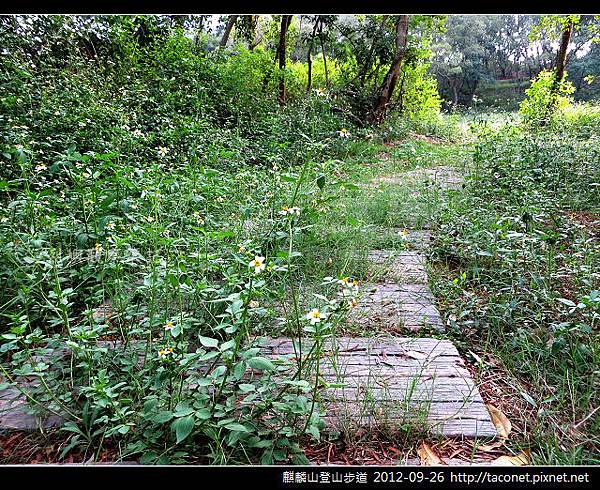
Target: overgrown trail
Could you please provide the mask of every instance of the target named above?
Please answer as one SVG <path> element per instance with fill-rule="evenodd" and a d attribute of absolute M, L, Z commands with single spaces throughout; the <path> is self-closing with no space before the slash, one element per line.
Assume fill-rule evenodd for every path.
<path fill-rule="evenodd" d="M 453 344 L 445 335 L 444 323 L 435 305 L 435 299 L 429 288 L 427 252 L 431 236 L 426 208 L 415 206 L 411 215 L 412 227 L 403 228 L 404 216 L 387 216 L 383 226 L 379 221 L 362 223 L 375 231 L 374 247 L 366 252 L 366 268 L 354 274 L 362 278 L 360 299 L 348 316 L 344 335 L 326 343 L 320 366 L 320 374 L 329 385 L 324 397 L 326 419 L 331 429 L 347 435 L 369 431 L 405 434 L 406 440 L 446 437 L 482 441 L 496 437 L 496 428 L 464 361 Z M 409 196 L 414 202 L 435 201 L 462 186 L 462 169 L 447 166 L 419 167 L 390 174 L 386 172 L 387 162 L 383 162 L 383 172 L 375 175 L 361 185 L 360 196 L 351 206 L 345 206 L 347 217 L 337 216 L 342 223 L 366 203 L 375 201 L 382 192 L 392 202 Z M 270 345 L 272 357 L 297 356 L 297 350 L 290 339 L 277 339 Z M 406 448 L 399 448 L 404 452 L 399 462 L 418 465 L 420 460 L 409 457 Z M 315 453 L 317 462 L 331 462 L 329 453 L 326 461 L 319 461 L 319 454 Z M 462 460 L 452 459 L 451 464 L 461 464 Z"/>
<path fill-rule="evenodd" d="M 341 433 L 347 441 L 361 433 L 386 434 L 397 441 L 400 433 L 406 443 L 397 445 L 402 455 L 394 457 L 396 462 L 420 464 L 410 451 L 415 442 L 443 438 L 478 441 L 486 441 L 496 436 L 496 430 L 476 384 L 454 344 L 446 337 L 444 324 L 429 286 L 427 251 L 433 234 L 431 227 L 434 211 L 450 193 L 460 189 L 465 169 L 460 167 L 459 149 L 417 140 L 389 146 L 389 152 L 377 155 L 361 175 L 348 176 L 350 180 L 363 182 L 349 193 L 342 193 L 321 226 L 337 237 L 356 237 L 344 251 L 328 244 L 326 249 L 333 267 L 344 271 L 347 276 L 358 281 L 360 294 L 344 323 L 338 326 L 338 336 L 321 344 L 317 375 L 325 384 L 321 400 L 328 430 Z M 309 353 L 313 343 L 305 339 L 300 346 L 290 338 L 275 338 L 268 342 L 264 353 L 273 358 L 298 359 Z M 35 429 L 38 419 L 26 413 L 24 398 L 0 414 L 0 427 L 16 429 Z M 331 462 L 331 454 L 322 459 L 318 451 L 308 452 L 315 462 Z M 45 428 L 61 424 L 60 419 L 49 417 L 44 423 Z M 446 462 L 457 464 L 466 461 L 453 459 Z M 0 397 L 0 408 L 6 403 Z"/>

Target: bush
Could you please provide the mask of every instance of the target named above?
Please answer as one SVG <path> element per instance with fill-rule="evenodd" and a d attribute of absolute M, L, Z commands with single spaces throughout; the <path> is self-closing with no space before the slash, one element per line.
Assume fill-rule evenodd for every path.
<path fill-rule="evenodd" d="M 526 91 L 526 97 L 520 104 L 519 112 L 523 117 L 525 122 L 532 124 L 537 124 L 550 118 L 552 120 L 557 117 L 561 117 L 561 114 L 572 104 L 572 96 L 576 88 L 566 79 L 566 73 L 554 94 L 552 92 L 555 76 L 553 71 L 549 70 L 542 70 L 532 82 L 530 87 Z"/>

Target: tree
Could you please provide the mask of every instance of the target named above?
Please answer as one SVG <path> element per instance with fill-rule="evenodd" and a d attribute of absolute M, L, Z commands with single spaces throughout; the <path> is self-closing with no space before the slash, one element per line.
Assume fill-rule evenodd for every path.
<path fill-rule="evenodd" d="M 227 22 L 224 33 L 219 44 L 219 48 L 224 48 L 226 45 L 232 30 L 238 17 L 238 15 L 230 15 Z"/>
<path fill-rule="evenodd" d="M 560 38 L 559 48 L 557 52 L 554 65 L 552 82 L 548 95 L 546 107 L 540 120 L 542 126 L 548 123 L 549 119 L 555 111 L 557 107 L 565 75 L 565 69 L 570 41 L 574 30 L 579 24 L 581 20 L 581 16 L 577 15 L 557 16 L 559 15 L 549 15 L 541 18 L 539 25 L 535 26 L 532 32 L 532 39 L 540 38 L 543 34 L 551 38 Z"/>
<path fill-rule="evenodd" d="M 391 100 L 400 72 L 400 68 L 406 54 L 407 41 L 408 37 L 409 15 L 399 15 L 396 24 L 396 32 L 395 55 L 391 65 L 385 77 L 383 82 L 378 91 L 378 95 L 374 107 L 372 117 L 373 122 L 379 123 L 384 119 L 387 108 Z"/>
<path fill-rule="evenodd" d="M 308 47 L 307 52 L 307 92 L 310 92 L 312 85 L 312 52 L 314 44 L 314 41 L 316 34 L 320 21 L 320 16 L 316 16 L 313 27 L 312 33 L 309 39 Z"/>
<path fill-rule="evenodd" d="M 551 90 L 552 94 L 557 93 L 560 84 L 564 77 L 565 69 L 565 64 L 570 40 L 573 32 L 574 24 L 573 20 L 570 16 L 565 23 L 562 32 L 560 46 L 557 55 L 556 61 L 554 82 Z"/>
<path fill-rule="evenodd" d="M 278 46 L 277 51 L 278 66 L 280 71 L 279 92 L 278 101 L 281 107 L 286 104 L 286 95 L 285 74 L 284 72 L 286 64 L 286 37 L 293 15 L 282 15 L 281 20 Z"/>

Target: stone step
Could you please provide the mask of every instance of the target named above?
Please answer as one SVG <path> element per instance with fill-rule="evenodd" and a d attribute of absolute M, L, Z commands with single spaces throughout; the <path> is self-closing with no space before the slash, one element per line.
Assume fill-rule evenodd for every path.
<path fill-rule="evenodd" d="M 325 419 L 330 428 L 338 429 L 353 426 L 402 426 L 406 424 L 414 424 L 421 428 L 426 427 L 432 434 L 455 437 L 485 438 L 496 436 L 496 430 L 479 392 L 456 349 L 450 341 L 424 338 L 361 338 L 343 337 L 323 341 L 323 353 L 318 366 L 321 379 L 331 385 L 320 393 L 325 411 Z M 304 359 L 315 341 L 303 338 L 302 345 L 287 338 L 265 339 L 263 352 L 275 362 Z"/>
<path fill-rule="evenodd" d="M 33 415 L 29 408 L 25 397 L 16 388 L 11 387 L 0 392 L 0 432 L 4 430 L 17 430 L 30 431 L 42 429 L 56 428 L 62 425 L 63 421 L 62 417 L 52 414 L 42 415 Z"/>
<path fill-rule="evenodd" d="M 429 183 L 444 190 L 449 189 L 460 189 L 464 181 L 463 175 L 458 169 L 448 166 L 438 166 L 427 168 L 419 168 L 389 176 L 381 176 L 373 178 L 365 187 L 370 188 L 376 188 L 381 185 L 402 186 L 418 183 Z"/>
<path fill-rule="evenodd" d="M 413 331 L 426 327 L 432 328 L 444 332 L 444 325 L 441 317 L 434 303 L 434 298 L 426 284 L 408 284 L 386 283 L 378 284 L 363 284 L 359 295 L 358 306 L 349 313 L 347 320 L 352 325 L 365 327 L 365 331 L 376 329 L 381 331 L 396 332 L 403 328 Z"/>
<path fill-rule="evenodd" d="M 385 280 L 386 282 L 405 283 L 427 284 L 428 280 L 426 269 L 426 258 L 421 252 L 410 250 L 405 251 L 381 250 L 373 250 L 368 254 L 369 270 L 370 276 L 376 277 L 379 280 Z"/>

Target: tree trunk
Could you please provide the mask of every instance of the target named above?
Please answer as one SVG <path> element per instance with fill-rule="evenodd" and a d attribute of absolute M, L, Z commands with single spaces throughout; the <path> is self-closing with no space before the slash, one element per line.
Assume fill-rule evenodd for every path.
<path fill-rule="evenodd" d="M 319 36 L 322 53 L 324 65 L 324 70 L 326 86 L 329 90 L 330 86 L 328 71 L 326 54 L 324 46 L 323 35 L 323 21 L 321 20 L 319 31 Z"/>
<path fill-rule="evenodd" d="M 558 91 L 559 86 L 564 77 L 565 65 L 568 47 L 572 33 L 573 29 L 573 23 L 574 22 L 570 21 L 565 28 L 563 32 L 561 37 L 561 41 L 558 53 L 557 52 L 555 75 L 553 86 L 553 91 Z"/>
<path fill-rule="evenodd" d="M 406 75 L 406 73 L 403 73 L 403 74 L 399 89 L 399 112 L 402 113 L 404 109 L 404 86 Z"/>
<path fill-rule="evenodd" d="M 286 62 L 286 36 L 293 15 L 282 15 L 279 42 L 277 51 L 278 59 L 278 64 L 280 71 L 279 93 L 278 100 L 280 106 L 284 106 L 286 103 L 286 89 L 284 73 Z"/>
<path fill-rule="evenodd" d="M 560 44 L 556 59 L 555 74 L 552 86 L 550 92 L 550 99 L 544 116 L 541 122 L 542 126 L 546 124 L 554 111 L 557 101 L 560 89 L 560 85 L 564 77 L 567 53 L 568 47 L 574 26 L 572 21 L 569 21 L 563 30 Z"/>
<path fill-rule="evenodd" d="M 452 86 L 453 94 L 453 105 L 455 108 L 458 104 L 458 97 L 457 82 L 454 80 L 451 85 Z"/>
<path fill-rule="evenodd" d="M 313 30 L 308 48 L 307 55 L 308 81 L 307 79 L 307 92 L 310 93 L 312 86 L 312 59 L 311 57 L 314 44 L 314 40 L 319 22 L 318 18 L 314 25 Z"/>
<path fill-rule="evenodd" d="M 219 47 L 223 49 L 226 45 L 228 41 L 231 32 L 237 19 L 238 15 L 230 15 L 223 35 L 220 42 Z"/>
<path fill-rule="evenodd" d="M 378 92 L 378 94 L 374 108 L 372 118 L 375 123 L 381 122 L 385 117 L 386 109 L 391 100 L 398 78 L 400 72 L 400 68 L 406 54 L 407 39 L 408 35 L 409 15 L 400 15 L 396 25 L 396 53 L 393 61 Z"/>

